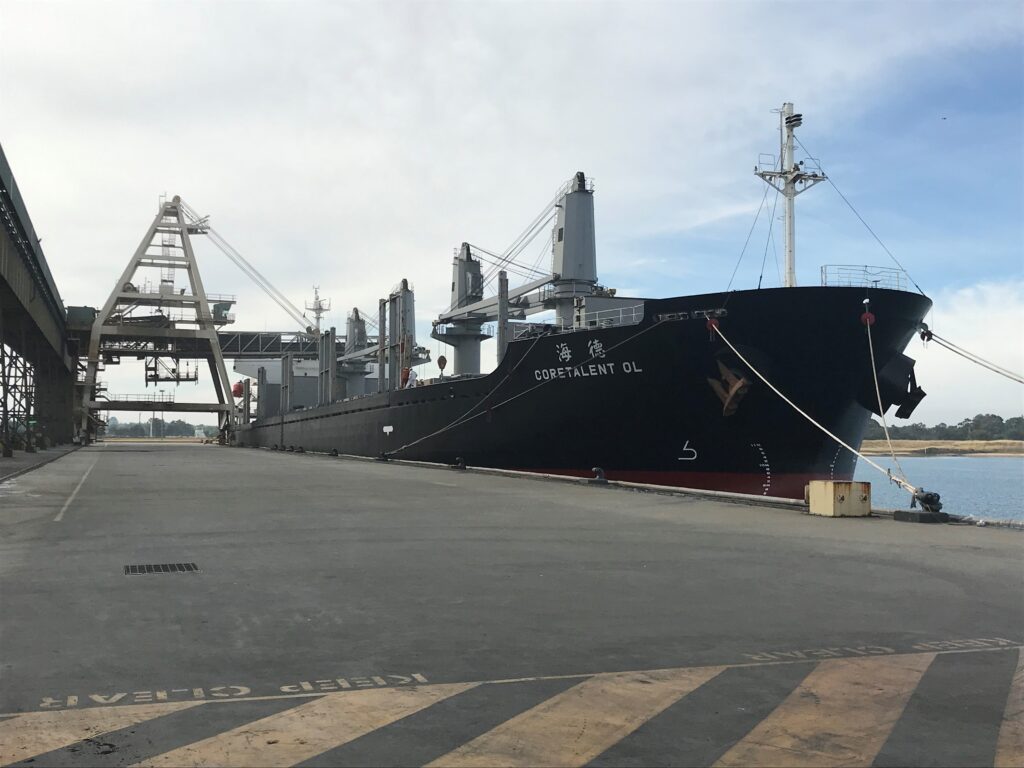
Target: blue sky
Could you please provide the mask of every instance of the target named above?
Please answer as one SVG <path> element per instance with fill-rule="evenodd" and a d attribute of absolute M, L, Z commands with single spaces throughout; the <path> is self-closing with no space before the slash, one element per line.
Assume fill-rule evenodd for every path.
<path fill-rule="evenodd" d="M 101 304 L 152 216 L 160 193 L 178 194 L 213 218 L 214 226 L 299 306 L 317 284 L 335 303 L 329 322 L 341 327 L 351 306 L 370 307 L 404 276 L 416 285 L 422 344 L 442 351 L 427 335 L 430 318 L 446 307 L 452 249 L 464 240 L 501 251 L 573 172 L 580 169 L 595 177 L 599 266 L 602 282 L 630 293 L 660 296 L 721 290 L 726 286 L 762 196 L 763 184 L 751 172 L 760 152 L 777 152 L 776 109 L 787 99 L 806 117 L 798 136 L 937 305 L 932 321 L 951 338 L 1011 368 L 1024 369 L 1024 7 L 1018 2 L 379 2 L 110 2 L 99 4 L 0 1 L 0 136 L 67 304 Z M 798 199 L 798 273 L 801 283 L 815 283 L 821 263 L 889 264 L 888 258 L 828 185 L 820 185 Z M 928 422 L 956 420 L 988 409 L 1009 417 L 1024 410 L 1020 387 L 993 380 L 912 343 L 928 398 L 915 416 Z M 291 330 L 287 318 L 208 245 L 197 245 L 208 290 L 239 294 L 238 327 Z M 769 220 L 763 214 L 737 276 L 736 288 L 756 286 Z M 111 391 L 138 390 L 142 371 L 110 370 Z M 775 259 L 769 251 L 764 286 L 778 284 Z"/>
<path fill-rule="evenodd" d="M 1021 280 L 1024 270 L 1024 51 L 1019 40 L 986 50 L 922 55 L 895 71 L 860 110 L 830 117 L 813 112 L 813 105 L 795 104 L 805 117 L 797 138 L 819 160 L 831 179 L 928 294 L 984 280 Z M 752 174 L 739 202 L 747 202 L 752 210 L 692 229 L 638 237 L 629 232 L 614 235 L 617 245 L 665 264 L 667 269 L 638 280 L 627 267 L 609 275 L 610 283 L 628 282 L 642 291 L 658 293 L 664 278 L 675 279 L 684 268 L 693 292 L 721 290 L 729 279 L 763 192 L 762 182 Z M 816 283 L 821 263 L 846 263 L 896 266 L 833 188 L 824 183 L 797 199 L 799 282 Z M 736 288 L 756 286 L 767 241 L 770 216 L 763 211 L 737 275 Z M 777 155 L 776 119 L 765 111 L 761 145 L 766 153 Z M 773 249 L 769 248 L 763 285 L 776 286 L 779 280 Z M 757 158 L 737 158 L 737 168 L 748 172 Z M 773 229 L 781 261 L 781 222 L 776 219 Z M 771 191 L 765 204 L 770 208 L 775 194 Z M 797 158 L 807 156 L 798 147 Z"/>

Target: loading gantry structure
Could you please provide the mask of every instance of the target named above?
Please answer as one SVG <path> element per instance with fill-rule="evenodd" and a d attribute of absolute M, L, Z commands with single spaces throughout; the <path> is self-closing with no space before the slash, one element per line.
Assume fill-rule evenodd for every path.
<path fill-rule="evenodd" d="M 162 201 L 153 221 L 103 307 L 95 315 L 89 337 L 84 381 L 81 385 L 82 411 L 79 439 L 87 443 L 97 421 L 95 414 L 103 410 L 216 411 L 222 436 L 233 432 L 237 415 L 217 330 L 235 318 L 229 311 L 236 298 L 206 293 L 189 236 L 209 233 L 208 220 L 194 216 L 177 195 L 169 201 Z M 162 398 L 144 398 L 115 401 L 98 397 L 97 373 L 104 365 L 117 363 L 121 354 L 146 359 L 146 383 L 196 381 L 197 375 L 187 360 L 207 360 L 217 403 L 174 403 Z M 181 288 L 177 286 L 176 276 L 183 271 L 185 279 Z"/>

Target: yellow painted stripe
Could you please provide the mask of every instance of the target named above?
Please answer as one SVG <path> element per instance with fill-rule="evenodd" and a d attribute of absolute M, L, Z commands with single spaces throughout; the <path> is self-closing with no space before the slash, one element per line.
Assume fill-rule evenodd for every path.
<path fill-rule="evenodd" d="M 724 666 L 647 672 L 597 675 L 528 710 L 436 760 L 429 766 L 583 766 L 675 702 L 721 672 Z"/>
<path fill-rule="evenodd" d="M 998 739 L 994 764 L 996 768 L 1017 768 L 1024 765 L 1024 649 L 1018 649 L 1018 663 L 1013 678 Z"/>
<path fill-rule="evenodd" d="M 204 703 L 190 702 L 132 705 L 76 710 L 40 711 L 22 714 L 0 722 L 0 765 L 5 765 L 68 746 L 88 738 L 131 726 L 164 715 Z"/>
<path fill-rule="evenodd" d="M 155 766 L 292 766 L 478 685 L 478 683 L 441 684 L 422 687 L 378 689 L 329 694 L 304 704 L 145 760 L 140 765 Z"/>
<path fill-rule="evenodd" d="M 780 765 L 795 766 L 867 766 L 871 764 L 904 711 L 907 701 L 936 654 L 913 654 L 909 655 L 822 661 L 788 697 L 745 737 L 721 757 L 716 766 Z"/>

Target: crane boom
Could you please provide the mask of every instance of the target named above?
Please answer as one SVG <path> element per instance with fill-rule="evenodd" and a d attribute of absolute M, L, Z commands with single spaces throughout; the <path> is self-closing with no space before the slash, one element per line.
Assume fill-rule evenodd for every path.
<path fill-rule="evenodd" d="M 299 325 L 303 332 L 309 334 L 313 325 L 303 313 L 261 273 L 218 233 L 209 225 L 207 217 L 202 217 L 193 209 L 185 203 L 181 203 L 182 208 L 198 231 L 207 235 L 212 243 L 221 251 Z"/>

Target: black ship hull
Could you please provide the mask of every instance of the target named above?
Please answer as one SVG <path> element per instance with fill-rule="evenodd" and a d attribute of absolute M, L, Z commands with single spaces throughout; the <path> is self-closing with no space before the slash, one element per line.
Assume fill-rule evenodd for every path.
<path fill-rule="evenodd" d="M 897 404 L 907 415 L 922 395 L 913 378 L 913 361 L 901 354 L 932 303 L 924 296 L 901 291 L 838 287 L 806 287 L 644 300 L 644 319 L 638 324 L 549 334 L 512 341 L 502 362 L 487 376 L 451 379 L 413 388 L 375 394 L 253 422 L 238 429 L 237 442 L 243 445 L 438 462 L 590 477 L 595 466 L 603 468 L 608 479 L 799 498 L 810 479 L 851 480 L 857 458 L 803 418 L 770 389 L 709 328 L 709 317 L 715 317 L 724 335 L 757 370 L 818 422 L 858 449 L 871 411 L 878 411 L 862 303 L 868 297 L 875 317 L 872 338 L 885 408 Z"/>

